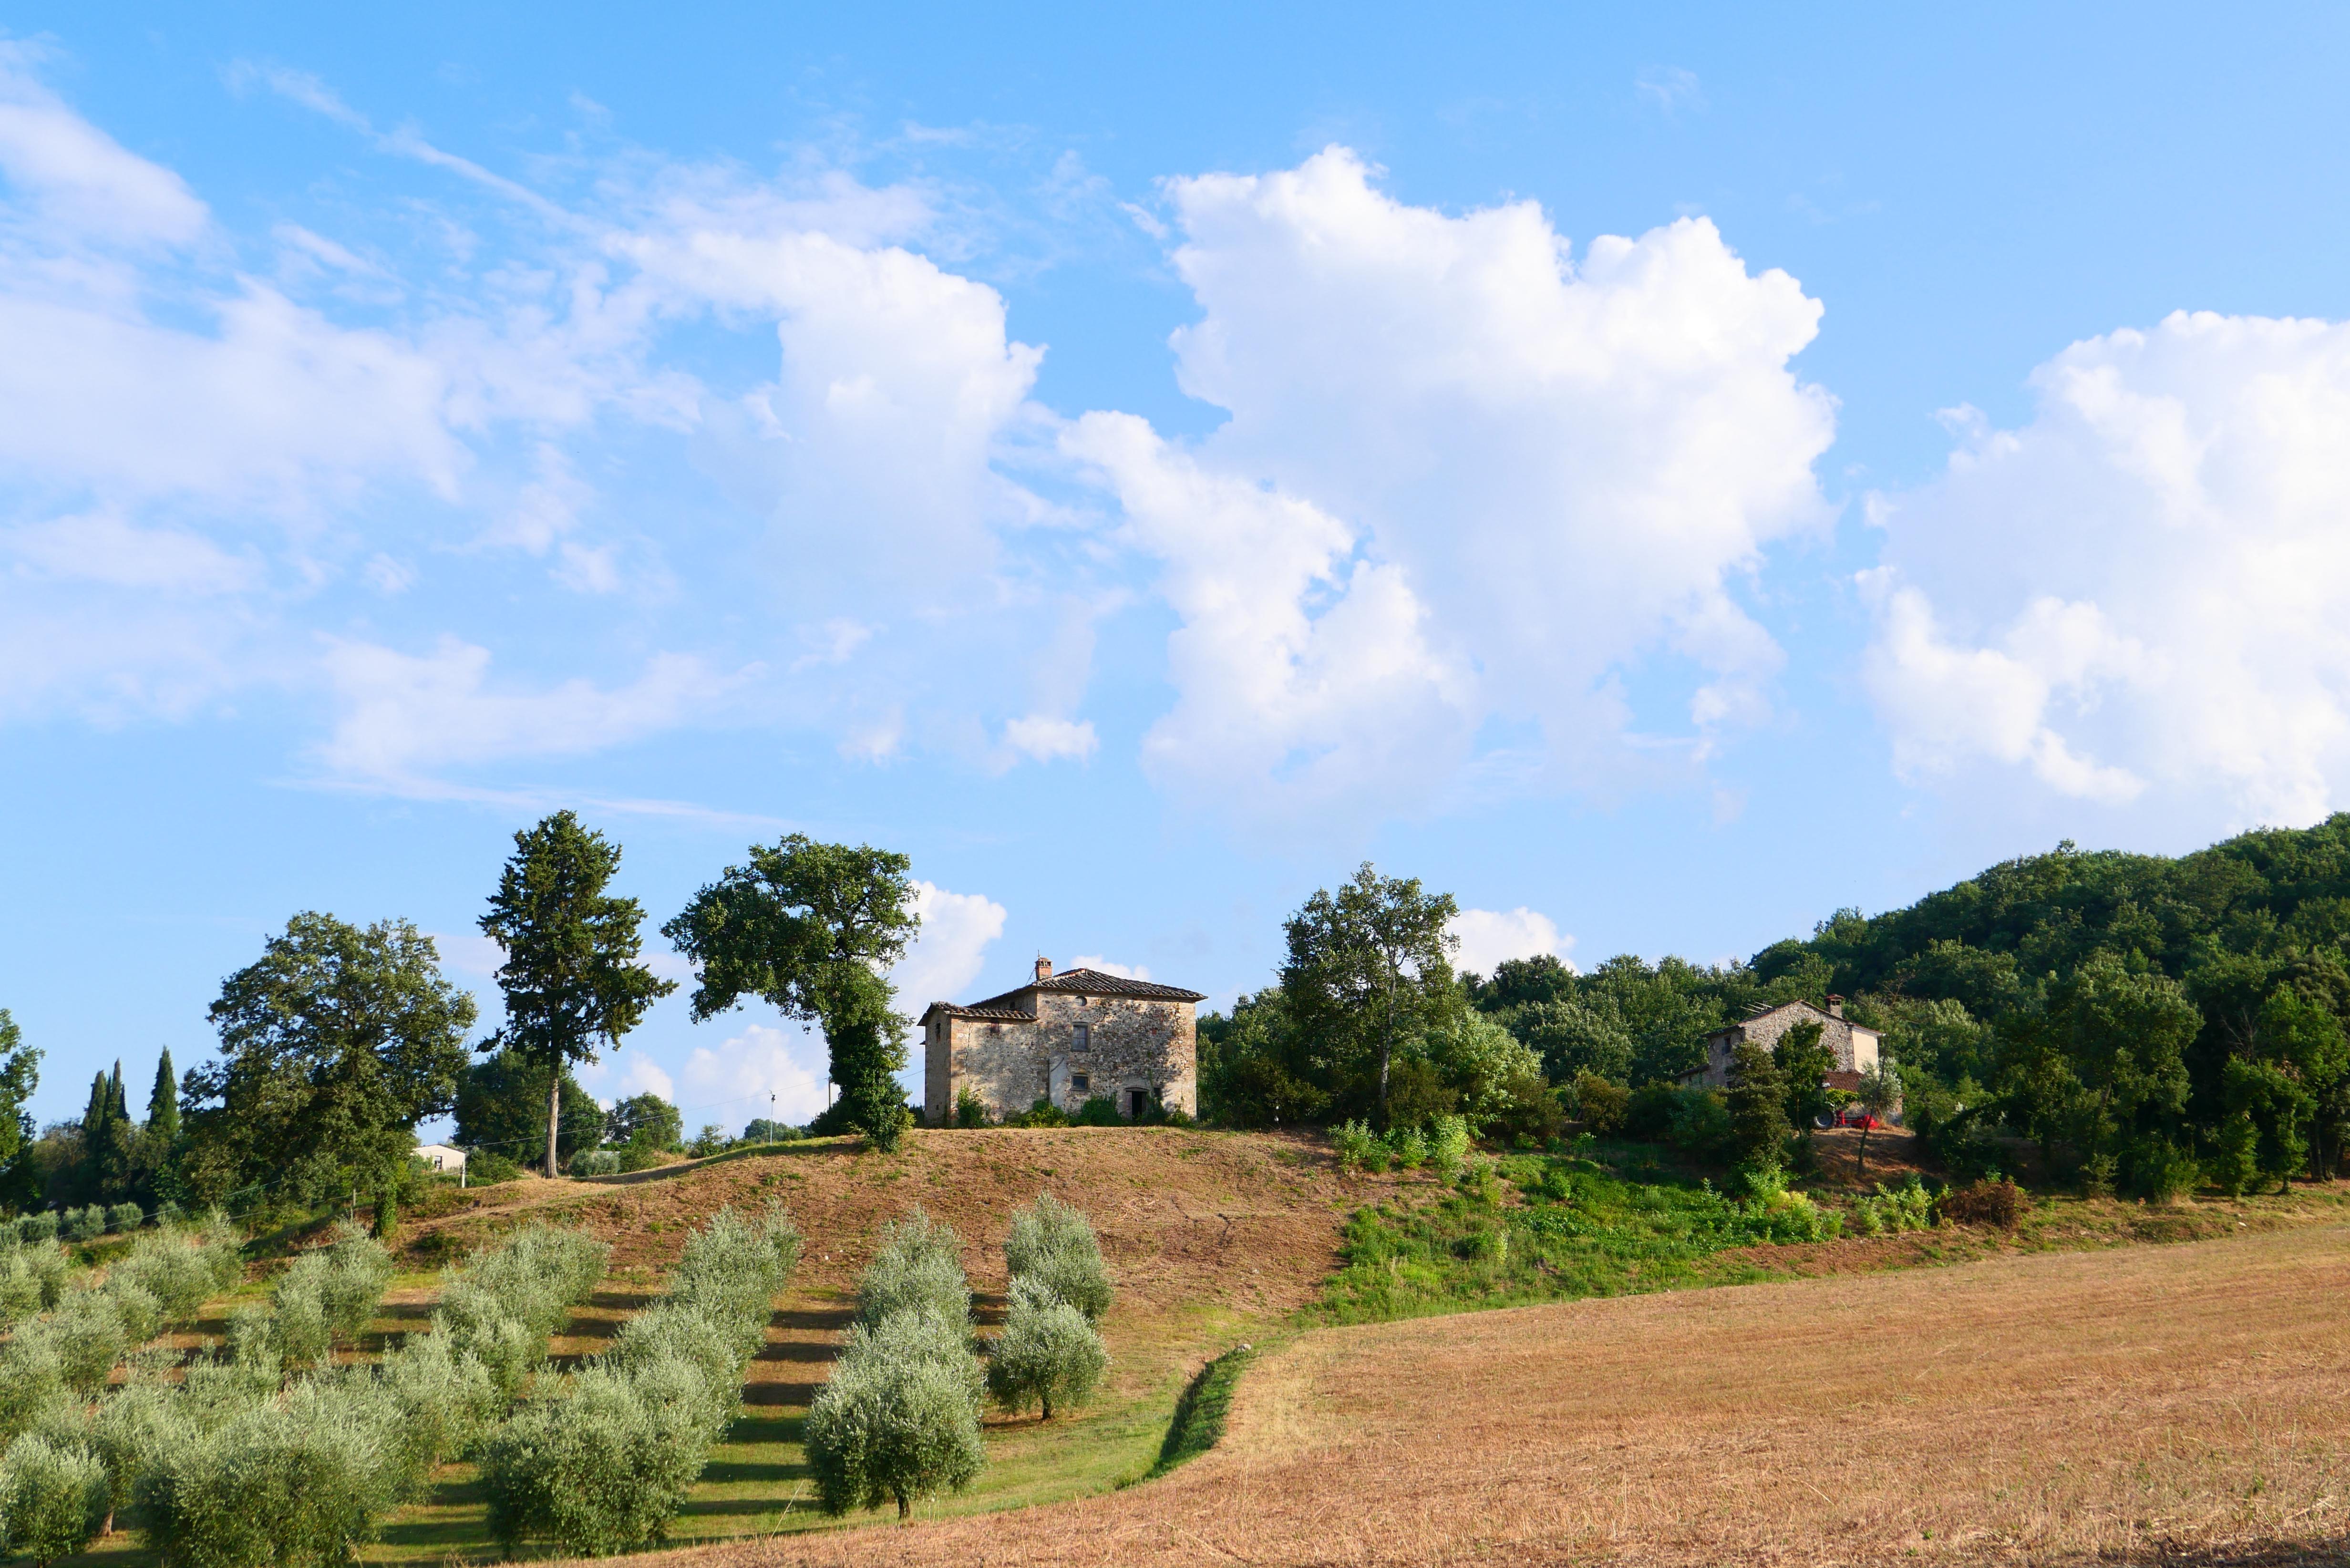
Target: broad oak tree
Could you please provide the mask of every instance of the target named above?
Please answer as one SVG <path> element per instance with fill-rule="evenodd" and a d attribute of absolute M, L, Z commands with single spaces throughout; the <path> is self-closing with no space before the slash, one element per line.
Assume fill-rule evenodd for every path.
<path fill-rule="evenodd" d="M 1376 1103 L 1382 1124 L 1387 1120 L 1389 1081 L 1398 1041 L 1411 1042 L 1455 1003 L 1456 989 L 1449 956 L 1460 944 L 1446 928 L 1459 912 L 1451 895 L 1426 893 L 1418 878 L 1381 877 L 1368 861 L 1336 894 L 1318 889 L 1284 925 L 1288 949 L 1280 983 L 1298 1023 L 1351 1065 L 1376 1057 Z"/>
<path fill-rule="evenodd" d="M 515 835 L 515 846 L 479 928 L 506 951 L 496 977 L 504 999 L 505 1024 L 480 1047 L 486 1053 L 509 1048 L 546 1075 L 546 1165 L 549 1179 L 557 1174 L 561 1081 L 574 1062 L 596 1062 L 600 1045 L 614 1045 L 639 1023 L 651 1002 L 677 989 L 639 961 L 644 913 L 637 900 L 611 896 L 605 891 L 621 859 L 621 850 L 566 809 Z"/>
<path fill-rule="evenodd" d="M 434 940 L 406 921 L 387 920 L 359 928 L 322 913 L 296 915 L 256 961 L 229 977 L 208 1014 L 221 1039 L 221 1058 L 188 1074 L 185 1124 L 190 1181 L 200 1197 L 217 1201 L 236 1187 L 256 1180 L 285 1182 L 296 1194 L 311 1197 L 379 1184 L 412 1147 L 415 1125 L 451 1107 L 476 1012 L 472 997 L 442 978 Z"/>
<path fill-rule="evenodd" d="M 871 847 L 825 844 L 795 833 L 770 846 L 751 846 L 747 865 L 728 867 L 718 881 L 704 887 L 661 931 L 694 963 L 699 982 L 691 1004 L 697 1023 L 733 1008 L 745 995 L 758 995 L 787 1017 L 817 1023 L 827 1040 L 831 1079 L 839 1088 L 847 1120 L 884 1150 L 895 1147 L 901 1127 L 900 1096 L 893 1077 L 905 1064 L 904 1028 L 887 974 L 919 929 L 907 856 Z"/>

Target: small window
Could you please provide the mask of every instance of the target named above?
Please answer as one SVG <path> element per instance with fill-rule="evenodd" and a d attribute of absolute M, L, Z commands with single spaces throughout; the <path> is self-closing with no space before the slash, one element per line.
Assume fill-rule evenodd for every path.
<path fill-rule="evenodd" d="M 1073 1075 L 1071 1081 L 1073 1091 L 1081 1094 L 1088 1094 L 1090 1086 L 1088 1075 L 1080 1073 Z"/>
<path fill-rule="evenodd" d="M 1074 1027 L 1073 1050 L 1080 1052 L 1087 1052 L 1090 1050 L 1090 1037 L 1089 1025 L 1081 1023 Z"/>

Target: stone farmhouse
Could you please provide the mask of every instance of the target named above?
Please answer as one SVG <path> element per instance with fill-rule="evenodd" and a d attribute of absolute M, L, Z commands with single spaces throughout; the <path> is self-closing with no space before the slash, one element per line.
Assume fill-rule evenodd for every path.
<path fill-rule="evenodd" d="M 1110 1097 L 1123 1116 L 1136 1118 L 1155 1104 L 1197 1115 L 1195 1009 L 1203 993 L 1082 968 L 1055 973 L 1049 960 L 1038 958 L 1033 981 L 1016 990 L 968 1005 L 933 1002 L 921 1017 L 925 1054 L 925 1114 L 934 1126 L 950 1120 L 961 1091 L 971 1089 L 996 1119 L 1025 1112 L 1041 1097 L 1073 1114 L 1093 1096 Z"/>
<path fill-rule="evenodd" d="M 1740 1044 L 1751 1042 L 1770 1049 L 1790 1028 L 1806 1022 L 1817 1022 L 1822 1027 L 1821 1043 L 1835 1057 L 1835 1067 L 1825 1078 L 1825 1086 L 1856 1092 L 1862 1074 L 1878 1064 L 1881 1033 L 1845 1019 L 1842 997 L 1831 995 L 1825 1010 L 1802 1000 L 1755 1011 L 1742 1022 L 1714 1032 L 1705 1037 L 1706 1064 L 1679 1075 L 1681 1085 L 1723 1089 L 1729 1086 L 1734 1052 Z"/>

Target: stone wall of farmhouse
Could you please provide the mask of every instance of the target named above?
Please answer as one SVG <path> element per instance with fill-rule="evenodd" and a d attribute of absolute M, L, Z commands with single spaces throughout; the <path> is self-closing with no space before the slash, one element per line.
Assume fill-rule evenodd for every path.
<path fill-rule="evenodd" d="M 1115 1099 L 1121 1113 L 1131 1114 L 1130 1091 L 1140 1090 L 1169 1107 L 1197 1115 L 1195 1023 L 1192 1003 L 1037 992 L 1037 1038 L 1045 1052 L 1055 1102 L 1074 1113 L 1091 1096 L 1107 1096 Z M 1084 1030 L 1085 1048 L 1077 1045 L 1079 1028 Z"/>
<path fill-rule="evenodd" d="M 1798 1008 L 1789 1009 L 1747 1021 L 1733 1033 L 1715 1035 L 1709 1043 L 1710 1054 L 1702 1082 L 1709 1087 L 1725 1087 L 1728 1084 L 1732 1054 L 1742 1038 L 1770 1050 L 1788 1030 L 1804 1022 L 1815 1021 L 1822 1023 L 1821 1044 L 1834 1054 L 1836 1071 L 1865 1072 L 1877 1063 L 1877 1046 L 1875 1038 L 1866 1032 L 1856 1034 L 1849 1020 L 1831 1017 L 1818 1019 Z"/>
<path fill-rule="evenodd" d="M 1046 1091 L 1035 1026 L 1031 1023 L 943 1017 L 933 1022 L 932 1031 L 945 1031 L 944 1049 L 931 1048 L 928 1053 L 925 1106 L 927 1118 L 936 1125 L 950 1116 L 961 1089 L 971 1087 L 996 1119 L 1027 1111 Z"/>
<path fill-rule="evenodd" d="M 1170 1108 L 1197 1115 L 1196 1028 L 1192 1003 L 1039 991 L 1022 994 L 1037 1008 L 1033 1023 L 934 1015 L 925 1029 L 924 1111 L 934 1126 L 950 1118 L 960 1092 L 968 1086 L 998 1119 L 1023 1113 L 1045 1096 L 1072 1114 L 1095 1095 L 1111 1097 L 1123 1114 L 1130 1114 L 1136 1089 Z"/>

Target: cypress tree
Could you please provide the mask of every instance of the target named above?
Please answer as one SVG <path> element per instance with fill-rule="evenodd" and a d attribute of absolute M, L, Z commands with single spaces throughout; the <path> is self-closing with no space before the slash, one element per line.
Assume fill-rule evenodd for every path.
<path fill-rule="evenodd" d="M 161 1050 L 147 1111 L 146 1130 L 148 1136 L 166 1148 L 176 1139 L 179 1127 L 179 1108 L 171 1054 L 167 1045 Z"/>
<path fill-rule="evenodd" d="M 1793 1131 L 1785 1113 L 1785 1081 L 1770 1050 L 1750 1041 L 1736 1047 L 1727 1100 L 1731 1124 L 1731 1135 L 1739 1163 L 1751 1168 L 1781 1167 Z"/>

